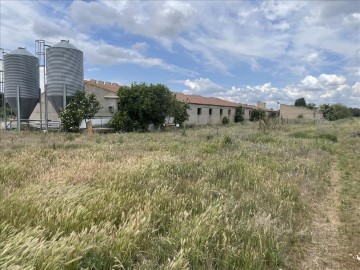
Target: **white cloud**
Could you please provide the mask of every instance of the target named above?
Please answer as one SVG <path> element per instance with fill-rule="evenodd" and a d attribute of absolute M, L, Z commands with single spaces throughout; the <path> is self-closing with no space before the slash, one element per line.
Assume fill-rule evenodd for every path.
<path fill-rule="evenodd" d="M 223 87 L 211 81 L 210 79 L 206 78 L 199 78 L 201 79 L 191 80 L 189 79 L 185 80 L 184 85 L 185 85 L 187 89 L 183 91 L 185 92 L 183 93 L 192 94 L 201 94 L 205 95 L 209 93 L 219 92 L 225 90 Z"/>
<path fill-rule="evenodd" d="M 346 83 L 346 79 L 344 76 L 340 76 L 332 74 L 321 74 L 319 77 L 319 81 L 322 85 L 327 86 L 334 86 L 343 85 Z"/>
<path fill-rule="evenodd" d="M 352 87 L 353 92 L 358 95 L 359 93 L 360 95 L 360 83 L 358 80 Z"/>
<path fill-rule="evenodd" d="M 277 109 L 277 103 L 292 104 L 299 98 L 304 97 L 307 103 L 315 103 L 318 105 L 326 103 L 348 103 L 349 106 L 360 106 L 359 101 L 355 99 L 360 93 L 360 82 L 356 82 L 352 87 L 346 84 L 346 78 L 342 76 L 333 74 L 322 74 L 317 77 L 309 75 L 304 78 L 297 85 L 287 85 L 281 88 L 273 86 L 271 82 L 253 86 L 249 85 L 239 87 L 233 86 L 228 89 L 214 82 L 207 78 L 205 79 L 201 78 L 197 80 L 186 80 L 184 84 L 186 88 L 182 92 L 189 94 L 201 94 L 207 96 L 212 96 L 235 102 L 251 104 L 256 104 L 257 100 L 266 102 L 269 108 Z"/>

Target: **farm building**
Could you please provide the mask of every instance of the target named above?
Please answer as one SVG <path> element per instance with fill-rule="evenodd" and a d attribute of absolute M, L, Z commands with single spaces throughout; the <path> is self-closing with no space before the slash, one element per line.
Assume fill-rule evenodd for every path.
<path fill-rule="evenodd" d="M 186 124 L 195 125 L 204 125 L 221 124 L 224 117 L 227 117 L 233 124 L 235 115 L 235 111 L 239 104 L 223 100 L 216 98 L 208 97 L 204 97 L 196 95 L 188 95 L 180 93 L 176 93 L 177 100 L 188 103 L 191 106 L 188 112 L 189 118 Z"/>
<path fill-rule="evenodd" d="M 290 105 L 280 104 L 280 117 L 281 117 L 285 119 L 295 119 L 300 118 L 312 120 L 316 120 L 323 119 L 323 115 L 321 111 L 317 109 L 310 109 L 303 107 L 294 106 Z"/>
<path fill-rule="evenodd" d="M 115 83 L 106 82 L 93 80 L 84 80 L 84 88 L 86 93 L 95 93 L 97 100 L 101 103 L 102 107 L 96 115 L 97 120 L 98 119 L 108 120 L 117 112 L 118 104 L 117 106 L 118 100 L 117 92 L 119 89 L 119 84 Z M 48 117 L 49 121 L 59 121 L 58 115 L 53 107 L 49 101 L 48 104 Z M 31 116 L 30 115 L 30 120 L 40 120 L 40 108 L 39 103 L 35 108 Z M 42 103 L 42 112 L 43 116 L 42 119 L 44 119 L 45 111 L 45 101 L 44 94 L 43 92 L 41 97 Z"/>
<path fill-rule="evenodd" d="M 258 101 L 257 106 L 232 102 L 212 97 L 206 97 L 195 95 L 188 95 L 181 93 L 176 93 L 177 100 L 188 103 L 190 106 L 190 110 L 188 111 L 189 119 L 186 123 L 192 125 L 211 125 L 222 124 L 222 120 L 225 116 L 230 120 L 230 124 L 234 122 L 236 108 L 242 105 L 244 120 L 250 120 L 251 111 L 258 108 L 264 109 L 268 115 L 274 111 L 265 109 L 266 104 Z M 118 103 L 119 99 L 116 92 L 120 89 L 120 84 L 93 80 L 84 80 L 84 88 L 86 93 L 94 93 L 102 106 L 98 113 L 95 116 L 97 122 L 93 124 L 103 124 L 107 123 L 118 109 Z M 58 115 L 50 102 L 48 102 L 48 118 L 49 122 L 59 121 Z M 38 103 L 29 119 L 32 120 L 40 120 L 40 107 Z M 42 100 L 42 119 L 45 119 L 45 102 L 44 93 L 42 93 L 41 102 Z"/>

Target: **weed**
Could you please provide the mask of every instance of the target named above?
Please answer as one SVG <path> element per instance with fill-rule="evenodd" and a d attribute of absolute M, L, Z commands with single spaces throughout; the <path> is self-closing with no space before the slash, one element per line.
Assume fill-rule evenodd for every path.
<path fill-rule="evenodd" d="M 259 132 L 257 123 L 244 125 L 224 126 L 216 127 L 221 131 L 216 133 L 213 127 L 182 129 L 182 132 L 112 134 L 92 137 L 70 134 L 46 134 L 47 143 L 43 143 L 43 134 L 30 133 L 26 134 L 5 132 L 1 134 L 0 169 L 0 269 L 121 269 L 264 269 L 297 268 L 303 242 L 309 241 L 309 234 L 304 233 L 310 221 L 309 203 L 317 200 L 326 189 L 331 161 L 331 154 L 323 149 L 335 151 L 337 144 L 333 144 L 331 136 L 319 137 L 324 134 L 309 124 L 290 124 L 278 131 L 270 133 Z M 343 208 L 348 208 L 358 204 L 350 198 L 344 198 Z M 343 174 L 346 182 L 357 174 L 345 175 L 346 167 Z M 326 131 L 331 134 L 333 127 Z M 300 248 L 294 252 L 293 246 Z"/>

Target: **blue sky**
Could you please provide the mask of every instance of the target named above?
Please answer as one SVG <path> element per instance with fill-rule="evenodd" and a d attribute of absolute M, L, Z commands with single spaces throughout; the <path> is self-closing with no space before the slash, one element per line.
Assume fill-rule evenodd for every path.
<path fill-rule="evenodd" d="M 222 98 L 227 100 L 251 104 L 259 100 L 265 101 L 269 108 L 276 108 L 278 103 L 293 104 L 296 98 L 305 97 L 306 101 L 318 104 L 340 102 L 353 107 L 360 107 L 360 1 L 169 1 L 108 1 L 104 0 L 88 1 L 32 1 L 0 0 L 0 47 L 10 51 L 25 45 L 30 52 L 34 52 L 34 40 L 43 39 L 52 45 L 64 38 L 84 52 L 85 79 L 94 79 L 128 85 L 132 82 L 162 83 L 174 91 Z"/>

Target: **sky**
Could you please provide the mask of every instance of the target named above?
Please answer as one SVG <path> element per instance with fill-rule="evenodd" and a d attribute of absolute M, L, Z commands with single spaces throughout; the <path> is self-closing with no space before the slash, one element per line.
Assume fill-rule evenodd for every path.
<path fill-rule="evenodd" d="M 0 47 L 8 52 L 24 46 L 34 54 L 35 40 L 42 39 L 52 46 L 64 38 L 84 53 L 84 78 L 114 82 L 128 86 L 133 82 L 159 83 L 167 85 L 172 91 L 220 98 L 231 101 L 252 104 L 262 100 L 267 103 L 267 108 L 277 109 L 279 104 L 293 104 L 296 99 L 304 97 L 307 103 L 324 104 L 342 103 L 350 107 L 360 107 L 360 1 L 345 0 L 339 1 L 214 1 L 125 1 L 105 0 L 83 1 L 60 0 L 56 1 L 0 0 Z"/>

